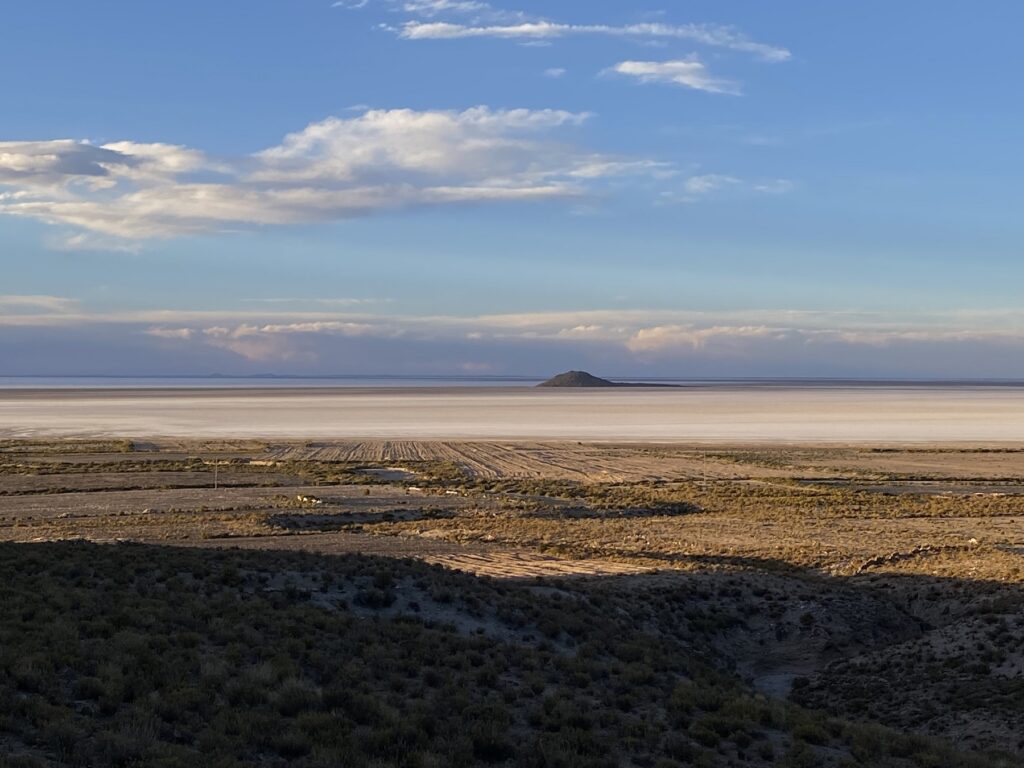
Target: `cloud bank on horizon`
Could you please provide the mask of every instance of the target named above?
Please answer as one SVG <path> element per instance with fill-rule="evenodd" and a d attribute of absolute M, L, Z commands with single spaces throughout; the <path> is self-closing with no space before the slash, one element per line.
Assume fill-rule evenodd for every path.
<path fill-rule="evenodd" d="M 943 315 L 911 314 L 896 318 L 869 313 L 785 311 L 707 312 L 631 310 L 416 316 L 371 310 L 391 302 L 356 298 L 314 301 L 282 298 L 278 309 L 255 308 L 244 312 L 216 310 L 144 310 L 110 313 L 88 308 L 76 300 L 51 296 L 0 296 L 0 352 L 35 334 L 57 347 L 86 337 L 93 346 L 148 348 L 130 367 L 113 371 L 119 374 L 167 374 L 180 369 L 241 375 L 257 373 L 335 375 L 342 373 L 372 375 L 384 371 L 407 375 L 540 373 L 562 367 L 567 359 L 618 371 L 638 371 L 652 375 L 811 376 L 878 377 L 888 375 L 950 377 L 959 375 L 949 362 L 964 354 L 998 355 L 1002 362 L 990 375 L 1005 378 L 1024 377 L 1024 330 L 1024 312 L 1018 309 L 962 314 L 954 326 Z M 44 344 L 34 357 L 5 372 L 11 375 L 98 373 L 109 363 L 101 357 L 82 368 L 85 359 L 72 355 L 73 371 L 66 356 L 51 356 L 44 369 L 37 368 Z M 362 309 L 339 312 L 332 304 Z"/>

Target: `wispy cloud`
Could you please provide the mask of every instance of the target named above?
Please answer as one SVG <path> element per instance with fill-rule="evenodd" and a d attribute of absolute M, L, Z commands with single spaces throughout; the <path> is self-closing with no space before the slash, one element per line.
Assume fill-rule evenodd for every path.
<path fill-rule="evenodd" d="M 792 180 L 784 179 L 774 179 L 755 183 L 751 187 L 755 191 L 768 194 L 785 194 L 791 192 L 796 188 L 796 184 Z"/>
<path fill-rule="evenodd" d="M 528 19 L 527 14 L 519 11 L 501 10 L 482 0 L 377 0 L 376 4 L 384 7 L 392 12 L 401 13 L 432 19 L 445 16 L 468 17 L 475 22 L 484 23 L 518 21 Z M 371 0 L 339 0 L 331 5 L 335 8 L 342 8 L 350 10 L 361 10 L 371 6 Z"/>
<path fill-rule="evenodd" d="M 558 67 L 552 67 L 554 68 L 549 68 L 544 71 L 544 75 L 549 78 L 556 79 L 563 77 L 568 71 L 564 68 Z"/>
<path fill-rule="evenodd" d="M 684 59 L 661 61 L 622 61 L 605 72 L 634 78 L 642 83 L 660 83 L 681 86 L 691 89 L 713 93 L 738 95 L 740 91 L 738 85 L 731 81 L 713 76 L 702 62 L 695 55 Z"/>
<path fill-rule="evenodd" d="M 76 299 L 47 295 L 0 295 L 0 312 L 12 312 L 23 313 L 27 312 L 64 314 L 76 311 L 79 307 L 79 303 Z"/>
<path fill-rule="evenodd" d="M 720 174 L 707 174 L 703 175 L 693 176 L 685 180 L 684 187 L 686 193 L 695 196 L 706 195 L 723 189 L 741 184 L 740 179 L 732 176 Z"/>
<path fill-rule="evenodd" d="M 480 25 L 476 26 L 447 22 L 430 22 L 410 21 L 395 29 L 400 38 L 411 40 L 446 40 L 472 38 L 547 40 L 571 36 L 607 36 L 620 38 L 686 40 L 698 44 L 752 54 L 768 62 L 782 62 L 791 58 L 791 52 L 785 48 L 754 41 L 732 27 L 706 24 L 684 24 L 646 23 L 617 26 L 598 24 L 571 24 L 548 21 L 530 21 L 513 24 Z"/>
<path fill-rule="evenodd" d="M 254 303 L 299 306 L 326 306 L 345 307 L 373 305 L 391 303 L 394 299 L 337 297 L 327 298 L 289 297 L 274 297 L 270 298 L 252 298 L 242 300 L 247 303 Z"/>
<path fill-rule="evenodd" d="M 788 179 L 768 179 L 750 180 L 727 174 L 710 173 L 690 176 L 683 181 L 681 189 L 663 192 L 663 199 L 668 202 L 680 202 L 687 203 L 739 193 L 771 195 L 783 195 L 796 189 L 796 183 Z"/>
<path fill-rule="evenodd" d="M 120 142 L 99 146 L 79 141 L 0 142 L 0 214 L 20 216 L 70 228 L 69 246 L 89 247 L 91 238 L 133 241 L 266 225 L 283 225 L 336 220 L 405 207 L 572 198 L 587 194 L 597 178 L 645 171 L 655 165 L 581 150 L 557 135 L 585 122 L 589 115 L 559 110 L 495 109 L 477 107 L 461 111 L 370 110 L 350 118 L 330 117 L 289 135 L 278 145 L 248 157 L 212 160 L 200 151 L 176 145 Z"/>
<path fill-rule="evenodd" d="M 466 14 L 479 14 L 480 12 L 492 10 L 488 3 L 477 0 L 408 0 L 402 3 L 402 9 L 406 12 L 431 17 L 449 13 Z"/>

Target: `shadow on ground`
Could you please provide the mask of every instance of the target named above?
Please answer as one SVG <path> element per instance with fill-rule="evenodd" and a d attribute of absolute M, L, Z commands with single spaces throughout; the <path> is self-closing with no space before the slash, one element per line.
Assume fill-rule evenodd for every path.
<path fill-rule="evenodd" d="M 583 766 L 783 765 L 958 766 L 1021 765 L 1019 736 L 1022 597 L 1019 590 L 984 582 L 905 576 L 824 577 L 771 562 L 714 562 L 702 571 L 512 580 L 475 577 L 406 558 L 71 543 L 0 544 L 0 741 L 3 765 L 436 765 Z M 796 703 L 764 694 L 782 694 L 792 684 Z"/>

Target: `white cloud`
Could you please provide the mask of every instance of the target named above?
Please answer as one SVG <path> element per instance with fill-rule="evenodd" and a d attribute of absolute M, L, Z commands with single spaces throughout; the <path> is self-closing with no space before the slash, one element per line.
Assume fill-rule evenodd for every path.
<path fill-rule="evenodd" d="M 626 345 L 632 352 L 658 352 L 680 348 L 701 349 L 712 343 L 727 344 L 752 340 L 781 340 L 791 333 L 788 329 L 781 329 L 764 326 L 721 326 L 697 327 L 690 325 L 666 325 L 639 329 L 631 335 Z"/>
<path fill-rule="evenodd" d="M 166 328 L 156 327 L 147 329 L 144 334 L 158 338 L 172 340 L 189 340 L 195 335 L 193 329 L 187 328 Z"/>
<path fill-rule="evenodd" d="M 714 93 L 731 94 L 735 95 L 739 93 L 738 86 L 733 82 L 712 76 L 704 64 L 695 55 L 686 59 L 663 61 L 622 61 L 607 71 L 635 78 L 642 83 L 663 83 L 677 85 L 692 89 Z"/>
<path fill-rule="evenodd" d="M 461 111 L 372 110 L 350 118 L 330 117 L 289 135 L 280 144 L 248 157 L 213 162 L 198 150 L 173 145 L 118 142 L 100 146 L 74 141 L 0 143 L 0 212 L 72 228 L 67 247 L 88 248 L 111 237 L 129 241 L 265 225 L 283 225 L 343 219 L 401 207 L 547 199 L 583 195 L 599 177 L 652 171 L 657 165 L 585 152 L 556 138 L 556 134 L 584 123 L 589 115 L 558 110 L 496 109 L 477 107 Z"/>
<path fill-rule="evenodd" d="M 305 333 L 318 334 L 327 333 L 348 336 L 360 336 L 372 334 L 377 326 L 367 323 L 334 320 L 336 321 L 323 321 L 269 324 L 258 326 L 248 325 L 240 326 L 232 332 L 233 336 L 240 337 L 263 334 L 292 334 Z"/>
<path fill-rule="evenodd" d="M 315 353 L 306 346 L 301 337 L 322 335 L 354 337 L 373 334 L 374 326 L 363 323 L 336 320 L 263 325 L 243 324 L 233 328 L 214 326 L 194 332 L 206 345 L 229 351 L 251 361 L 267 362 L 278 361 L 311 361 L 316 359 Z"/>
<path fill-rule="evenodd" d="M 713 174 L 691 175 L 683 183 L 681 192 L 672 191 L 664 193 L 663 197 L 666 201 L 690 203 L 732 192 L 733 194 L 744 193 L 748 194 L 753 193 L 771 195 L 781 195 L 792 191 L 797 187 L 793 181 L 785 179 L 749 180 L 726 174 Z"/>
<path fill-rule="evenodd" d="M 150 176 L 173 176 L 203 170 L 229 170 L 213 163 L 200 151 L 181 146 L 158 143 L 139 143 L 128 141 L 121 141 L 103 145 L 102 149 L 118 153 L 120 157 L 130 158 L 131 162 L 122 172 L 126 175 L 140 174 Z"/>
<path fill-rule="evenodd" d="M 693 195 L 705 195 L 722 189 L 727 187 L 736 185 L 742 183 L 739 179 L 733 176 L 718 174 L 706 174 L 704 175 L 692 176 L 685 181 L 684 186 L 686 193 Z"/>
<path fill-rule="evenodd" d="M 478 13 L 491 10 L 489 4 L 475 0 L 408 0 L 401 5 L 404 11 L 424 16 L 431 17 L 447 13 Z"/>
<path fill-rule="evenodd" d="M 469 17 L 476 23 L 490 23 L 518 21 L 527 18 L 526 14 L 518 11 L 509 11 L 498 9 L 483 0 L 379 0 L 378 5 L 382 5 L 392 12 L 400 12 L 430 19 L 445 16 L 458 16 Z M 335 8 L 343 8 L 349 10 L 362 10 L 370 5 L 370 0 L 339 0 L 331 5 Z"/>
<path fill-rule="evenodd" d="M 529 168 L 531 156 L 548 153 L 549 175 L 557 175 L 563 171 L 558 165 L 567 159 L 549 154 L 565 152 L 561 148 L 541 146 L 530 140 L 529 136 L 563 127 L 580 125 L 589 115 L 558 110 L 492 110 L 483 106 L 461 112 L 397 110 L 372 110 L 354 119 L 329 118 L 285 137 L 281 145 L 256 155 L 261 167 L 249 177 L 255 181 L 292 181 L 314 179 L 344 182 L 373 181 L 374 177 L 399 178 L 428 175 L 439 178 L 507 181 Z"/>
<path fill-rule="evenodd" d="M 30 188 L 51 186 L 73 180 L 88 182 L 105 179 L 116 169 L 126 170 L 135 163 L 132 159 L 119 152 L 87 143 L 68 140 L 20 142 L 0 142 L 0 184 L 16 184 Z"/>
<path fill-rule="evenodd" d="M 535 21 L 501 25 L 474 26 L 445 22 L 411 22 L 404 23 L 397 31 L 400 37 L 410 40 L 445 40 L 471 38 L 483 38 L 547 40 L 571 36 L 606 36 L 645 39 L 681 39 L 709 46 L 753 54 L 766 61 L 781 62 L 792 57 L 787 49 L 753 41 L 731 27 L 703 24 L 685 24 L 645 23 L 620 26 L 558 23 L 549 21 Z"/>
<path fill-rule="evenodd" d="M 567 71 L 565 68 L 557 67 L 552 67 L 554 68 L 549 68 L 544 71 L 544 75 L 549 78 L 556 79 L 563 77 Z"/>
<path fill-rule="evenodd" d="M 19 185 L 21 199 L 30 197 L 32 190 L 79 184 L 95 189 L 111 188 L 123 179 L 144 177 L 170 177 L 204 169 L 216 169 L 201 152 L 179 146 L 155 143 L 119 142 L 98 146 L 88 142 L 69 140 L 28 142 L 0 142 L 0 185 Z"/>

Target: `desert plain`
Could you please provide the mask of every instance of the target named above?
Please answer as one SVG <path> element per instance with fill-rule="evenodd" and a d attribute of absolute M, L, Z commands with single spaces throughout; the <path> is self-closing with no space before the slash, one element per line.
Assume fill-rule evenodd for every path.
<path fill-rule="evenodd" d="M 364 438 L 422 439 L 526 439 L 659 442 L 663 441 L 816 442 L 1000 442 L 1024 440 L 1024 390 L 1020 386 L 908 384 L 847 385 L 827 383 L 780 384 L 755 383 L 703 384 L 674 388 L 600 389 L 537 389 L 526 387 L 318 388 L 69 389 L 0 389 L 0 437 L 108 436 L 197 438 L 232 437 L 315 439 Z"/>

